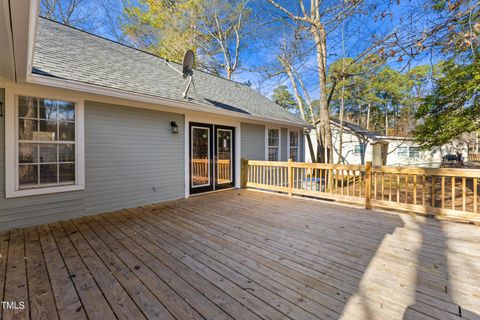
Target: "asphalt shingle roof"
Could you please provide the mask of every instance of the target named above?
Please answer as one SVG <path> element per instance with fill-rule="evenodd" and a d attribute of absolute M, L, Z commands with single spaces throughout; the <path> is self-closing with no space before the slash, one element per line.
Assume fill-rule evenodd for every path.
<path fill-rule="evenodd" d="M 355 124 L 349 122 L 343 121 L 344 130 L 345 129 L 346 129 L 370 139 L 377 141 L 378 141 L 382 140 L 382 136 L 378 134 L 373 131 L 367 130 L 367 129 Z M 331 122 L 334 126 L 339 127 L 340 125 L 340 121 L 336 119 L 331 119 Z"/>
<path fill-rule="evenodd" d="M 255 90 L 245 85 L 231 81 L 200 71 L 194 71 L 194 81 L 195 87 L 190 88 L 188 100 L 182 98 L 182 94 L 186 87 L 188 81 L 166 64 L 164 59 L 153 55 L 49 20 L 40 17 L 37 33 L 33 63 L 33 73 L 59 78 L 66 79 L 139 94 L 191 103 L 203 107 L 206 111 L 227 110 L 278 121 L 288 122 L 295 125 L 303 126 L 307 125 L 302 119 L 288 112 Z M 171 64 L 180 71 L 181 66 L 177 64 Z"/>

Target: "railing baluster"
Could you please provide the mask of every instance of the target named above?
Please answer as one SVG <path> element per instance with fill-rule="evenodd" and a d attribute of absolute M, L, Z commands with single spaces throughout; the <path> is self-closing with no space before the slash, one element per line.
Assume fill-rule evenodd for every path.
<path fill-rule="evenodd" d="M 452 210 L 455 210 L 456 194 L 455 184 L 456 184 L 454 175 L 453 177 L 452 175 L 451 181 L 452 187 L 451 186 L 452 202 Z"/>
<path fill-rule="evenodd" d="M 431 191 L 431 206 L 434 207 L 435 207 L 435 176 L 432 176 Z"/>
<path fill-rule="evenodd" d="M 354 194 L 352 194 L 355 198 L 356 194 L 356 188 L 357 180 L 356 182 L 357 178 L 356 180 L 357 171 L 355 170 L 353 170 L 353 186 L 352 190 L 353 188 L 352 193 Z"/>
<path fill-rule="evenodd" d="M 350 170 L 347 170 L 347 196 L 350 196 Z"/>
<path fill-rule="evenodd" d="M 426 175 L 423 175 L 422 193 L 422 205 L 425 206 L 426 206 Z"/>
<path fill-rule="evenodd" d="M 407 204 L 408 202 L 408 192 L 409 180 L 409 176 L 407 173 L 405 176 L 405 199 L 404 203 Z"/>
<path fill-rule="evenodd" d="M 360 171 L 358 176 L 359 176 L 358 182 L 359 182 L 358 186 L 359 192 L 360 193 L 359 196 L 361 199 L 362 195 L 363 179 L 363 171 Z"/>
<path fill-rule="evenodd" d="M 381 174 L 381 198 L 382 196 L 381 200 L 384 201 L 385 195 L 385 174 L 383 171 Z"/>
<path fill-rule="evenodd" d="M 462 179 L 462 210 L 465 211 L 466 211 L 466 196 L 467 192 L 466 187 L 466 179 L 464 176 Z"/>
<path fill-rule="evenodd" d="M 396 182 L 396 202 L 399 203 L 400 201 L 400 174 L 397 174 L 396 177 L 397 177 Z"/>
<path fill-rule="evenodd" d="M 477 213 L 478 211 L 477 203 L 478 197 L 477 192 L 478 187 L 477 182 L 478 184 L 477 178 L 473 178 L 473 212 Z"/>
<path fill-rule="evenodd" d="M 445 178 L 443 175 L 441 178 L 441 208 L 445 208 Z"/>
<path fill-rule="evenodd" d="M 417 203 L 417 176 L 415 173 L 413 176 L 413 204 L 416 205 Z"/>
<path fill-rule="evenodd" d="M 329 169 L 329 178 L 328 176 L 329 186 L 330 192 L 332 195 L 333 191 L 333 169 Z"/>
<path fill-rule="evenodd" d="M 389 178 L 389 201 L 392 201 L 392 185 L 393 175 L 394 174 L 390 173 Z"/>

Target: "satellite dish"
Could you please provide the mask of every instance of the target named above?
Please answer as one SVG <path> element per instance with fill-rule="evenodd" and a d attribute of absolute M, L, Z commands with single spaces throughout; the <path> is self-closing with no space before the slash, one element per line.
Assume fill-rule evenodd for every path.
<path fill-rule="evenodd" d="M 182 72 L 183 72 L 183 78 L 185 79 L 190 76 L 190 78 L 193 74 L 193 67 L 195 59 L 195 56 L 192 50 L 188 50 L 184 55 Z"/>
<path fill-rule="evenodd" d="M 193 82 L 193 67 L 195 59 L 195 56 L 192 50 L 187 50 L 187 51 L 184 56 L 182 69 L 183 77 L 184 79 L 189 78 L 189 81 L 185 90 L 183 93 L 183 98 L 186 99 L 188 95 L 188 92 L 190 87 Z"/>

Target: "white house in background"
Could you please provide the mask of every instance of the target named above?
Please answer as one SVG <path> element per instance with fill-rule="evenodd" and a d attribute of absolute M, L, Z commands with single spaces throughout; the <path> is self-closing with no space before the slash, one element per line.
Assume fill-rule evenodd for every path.
<path fill-rule="evenodd" d="M 400 166 L 437 167 L 441 165 L 443 156 L 460 153 L 464 161 L 468 160 L 468 145 L 462 141 L 457 141 L 429 150 L 420 150 L 418 143 L 411 138 L 403 137 L 383 136 L 352 123 L 344 122 L 343 126 L 342 153 L 343 163 L 348 164 L 363 164 L 369 160 L 375 165 Z M 338 121 L 331 120 L 334 149 L 334 163 L 339 163 L 340 135 L 340 125 Z M 310 134 L 314 150 L 317 148 L 316 133 L 313 129 Z M 307 162 L 311 162 L 310 152 L 307 146 L 305 149 L 305 158 Z"/>

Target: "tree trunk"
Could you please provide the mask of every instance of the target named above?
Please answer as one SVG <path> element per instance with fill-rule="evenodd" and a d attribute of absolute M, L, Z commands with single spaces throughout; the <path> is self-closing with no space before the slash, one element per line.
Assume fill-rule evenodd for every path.
<path fill-rule="evenodd" d="M 327 93 L 327 74 L 326 51 L 326 36 L 324 30 L 312 25 L 311 32 L 314 38 L 316 48 L 317 64 L 319 79 L 320 90 L 319 105 L 320 127 L 322 131 L 325 151 L 325 162 L 333 163 L 333 144 L 331 132 L 330 118 Z"/>
<path fill-rule="evenodd" d="M 344 96 L 345 88 L 344 83 L 342 86 L 342 88 L 341 101 L 339 119 L 340 123 L 340 127 L 338 141 L 339 141 L 338 154 L 338 162 L 339 164 L 343 162 L 343 132 L 344 126 L 343 128 L 344 116 Z M 345 78 L 344 80 L 343 78 L 343 84 L 344 82 Z"/>
<path fill-rule="evenodd" d="M 308 122 L 305 110 L 305 106 L 304 106 L 302 97 L 301 96 L 290 64 L 279 57 L 280 62 L 284 68 L 290 80 L 300 112 L 301 116 L 303 120 Z M 317 157 L 315 157 L 315 152 L 313 149 L 313 145 L 311 141 L 310 133 L 307 133 L 306 136 L 308 144 L 309 151 L 311 156 L 312 162 L 317 162 Z M 312 113 L 311 116 L 311 120 L 315 125 L 315 120 Z M 311 103 L 310 105 L 310 111 L 312 108 Z"/>
<path fill-rule="evenodd" d="M 386 110 L 385 115 L 385 136 L 388 136 L 389 125 L 388 120 L 388 110 Z"/>
<path fill-rule="evenodd" d="M 367 115 L 366 124 L 366 129 L 369 130 L 370 130 L 370 121 L 371 107 L 371 103 L 368 103 Z"/>

